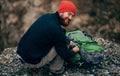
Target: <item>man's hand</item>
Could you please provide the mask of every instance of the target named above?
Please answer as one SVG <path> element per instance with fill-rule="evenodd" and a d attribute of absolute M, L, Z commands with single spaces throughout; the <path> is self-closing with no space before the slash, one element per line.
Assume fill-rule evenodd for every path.
<path fill-rule="evenodd" d="M 80 51 L 78 46 L 75 46 L 72 50 L 76 53 Z"/>
<path fill-rule="evenodd" d="M 69 46 L 76 46 L 72 48 L 72 51 L 76 53 L 80 51 L 78 46 L 74 45 L 74 42 L 72 41 L 71 40 Z"/>

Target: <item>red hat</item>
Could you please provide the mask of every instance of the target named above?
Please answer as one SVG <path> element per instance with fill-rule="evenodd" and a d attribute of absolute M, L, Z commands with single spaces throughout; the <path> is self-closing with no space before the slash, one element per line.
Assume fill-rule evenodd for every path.
<path fill-rule="evenodd" d="M 67 0 L 63 0 L 60 4 L 59 9 L 58 7 L 58 11 L 59 13 L 68 12 L 74 12 L 72 13 L 76 14 L 76 10 L 77 11 L 75 6 L 72 2 Z"/>

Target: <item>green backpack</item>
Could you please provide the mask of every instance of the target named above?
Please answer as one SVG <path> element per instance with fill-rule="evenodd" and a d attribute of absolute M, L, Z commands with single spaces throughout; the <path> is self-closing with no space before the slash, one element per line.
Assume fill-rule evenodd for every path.
<path fill-rule="evenodd" d="M 75 31 L 70 31 L 66 33 L 66 35 L 69 39 L 73 41 L 75 45 L 77 45 L 80 49 L 80 53 L 74 53 L 76 54 L 72 57 L 71 61 L 72 59 L 72 63 L 78 64 L 80 62 L 92 64 L 97 64 L 101 62 L 104 56 L 104 50 L 102 46 L 100 45 L 94 40 L 92 38 L 90 35 L 86 34 L 79 30 L 73 30 Z M 76 61 L 77 58 L 77 63 Z"/>

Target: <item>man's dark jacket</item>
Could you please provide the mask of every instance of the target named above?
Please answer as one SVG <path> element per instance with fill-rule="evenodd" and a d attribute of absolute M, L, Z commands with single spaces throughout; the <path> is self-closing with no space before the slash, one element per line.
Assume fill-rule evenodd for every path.
<path fill-rule="evenodd" d="M 57 12 L 53 14 L 46 14 L 37 19 L 23 36 L 20 40 L 18 45 L 17 52 L 22 58 L 22 59 L 28 63 L 35 64 L 39 62 L 40 62 L 41 58 L 48 54 L 48 53 L 53 46 L 54 46 L 56 51 L 64 60 L 68 60 L 72 55 L 73 57 L 73 52 L 69 50 L 68 51 L 67 45 L 65 33 L 65 30 L 61 28 L 61 24 L 59 16 Z"/>

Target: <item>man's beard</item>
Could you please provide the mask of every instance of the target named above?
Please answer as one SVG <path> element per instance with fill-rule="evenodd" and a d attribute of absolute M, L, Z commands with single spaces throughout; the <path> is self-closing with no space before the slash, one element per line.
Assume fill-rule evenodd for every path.
<path fill-rule="evenodd" d="M 69 24 L 71 20 L 68 20 L 68 23 L 65 23 L 65 18 L 64 20 L 61 16 L 60 19 L 60 21 L 62 25 L 62 26 L 67 27 Z"/>

